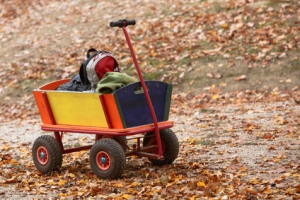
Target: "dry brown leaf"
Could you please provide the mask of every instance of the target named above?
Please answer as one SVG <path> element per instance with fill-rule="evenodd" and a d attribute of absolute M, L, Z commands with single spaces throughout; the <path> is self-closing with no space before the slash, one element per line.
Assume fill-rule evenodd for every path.
<path fill-rule="evenodd" d="M 234 78 L 234 80 L 239 81 L 248 79 L 247 78 L 247 76 L 245 75 L 241 75 L 239 76 Z"/>

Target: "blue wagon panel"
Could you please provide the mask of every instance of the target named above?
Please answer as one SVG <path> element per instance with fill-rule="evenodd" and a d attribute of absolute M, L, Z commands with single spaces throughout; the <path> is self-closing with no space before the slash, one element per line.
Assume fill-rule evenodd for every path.
<path fill-rule="evenodd" d="M 113 94 L 119 110 L 120 115 L 124 128 L 139 126 L 153 123 L 153 121 L 147 101 L 143 91 L 141 87 L 141 83 L 137 82 L 126 86 L 114 92 Z M 157 81 L 145 81 L 146 87 L 147 85 L 149 95 L 152 102 L 153 106 L 158 122 L 167 121 L 169 117 L 169 113 L 170 105 L 172 90 L 172 85 L 163 82 Z"/>

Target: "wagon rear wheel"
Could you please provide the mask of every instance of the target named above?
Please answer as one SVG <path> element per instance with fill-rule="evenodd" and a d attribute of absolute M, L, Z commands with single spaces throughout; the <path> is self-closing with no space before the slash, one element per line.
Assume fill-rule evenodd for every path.
<path fill-rule="evenodd" d="M 124 151 L 125 153 L 127 150 L 127 142 L 128 144 L 126 136 L 116 136 L 111 139 L 113 139 L 119 143 Z M 121 139 L 126 145 L 126 146 L 120 141 Z M 103 137 L 103 136 L 97 139 L 98 140 L 103 138 Z"/>
<path fill-rule="evenodd" d="M 119 140 L 120 139 L 127 145 L 128 141 L 127 143 L 127 139 L 126 136 L 119 136 L 119 139 L 116 137 L 112 138 L 119 143 L 124 151 L 125 153 L 127 151 L 127 147 L 122 144 Z"/>
<path fill-rule="evenodd" d="M 160 131 L 160 135 L 162 144 L 163 156 L 164 154 L 164 160 L 160 160 L 152 159 L 148 158 L 150 162 L 154 164 L 159 166 L 167 164 L 171 164 L 177 157 L 179 152 L 179 143 L 177 137 L 171 129 L 165 129 Z M 152 132 L 146 134 L 143 140 L 143 146 L 145 146 L 156 145 L 157 143 L 155 136 L 156 135 Z M 151 152 L 151 153 L 158 154 L 158 150 L 156 150 Z"/>
<path fill-rule="evenodd" d="M 62 152 L 60 147 L 56 139 L 53 137 L 49 135 L 44 135 L 39 137 L 35 140 L 35 141 L 32 148 L 32 154 L 34 163 L 38 171 L 42 172 L 43 173 L 47 173 L 51 171 L 55 170 L 61 167 L 62 163 Z"/>
<path fill-rule="evenodd" d="M 103 179 L 113 179 L 117 178 L 121 176 L 126 166 L 126 157 L 123 149 L 119 143 L 112 139 L 108 138 L 104 138 L 99 140 L 93 145 L 93 146 L 90 151 L 90 164 L 91 168 L 97 177 Z"/>

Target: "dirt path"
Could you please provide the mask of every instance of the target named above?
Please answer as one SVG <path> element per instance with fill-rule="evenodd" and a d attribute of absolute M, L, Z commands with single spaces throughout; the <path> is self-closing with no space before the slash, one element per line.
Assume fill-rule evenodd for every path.
<path fill-rule="evenodd" d="M 69 154 L 64 156 L 64 163 L 60 172 L 44 176 L 37 172 L 33 164 L 30 151 L 33 141 L 42 134 L 39 127 L 40 119 L 28 121 L 4 123 L 0 127 L 0 134 L 2 146 L 1 154 L 2 170 L 0 177 L 2 198 L 18 198 L 22 196 L 30 198 L 38 195 L 43 198 L 57 198 L 68 197 L 80 197 L 81 192 L 75 194 L 74 190 L 78 190 L 79 185 L 77 175 L 83 180 L 90 182 L 90 185 L 96 184 L 103 188 L 101 192 L 91 195 L 93 186 L 88 187 L 84 194 L 89 198 L 116 198 L 128 194 L 130 182 L 139 181 L 144 181 L 154 187 L 160 188 L 153 194 L 153 188 L 143 187 L 144 191 L 151 191 L 152 195 L 129 193 L 132 198 L 147 197 L 170 197 L 176 197 L 193 195 L 199 197 L 206 196 L 225 198 L 268 198 L 291 199 L 300 197 L 299 183 L 300 179 L 300 105 L 290 100 L 270 102 L 239 103 L 223 105 L 219 104 L 197 109 L 185 109 L 193 103 L 188 101 L 178 108 L 173 107 L 171 111 L 171 118 L 177 123 L 172 129 L 178 137 L 180 142 L 180 152 L 178 157 L 171 166 L 160 168 L 154 167 L 145 159 L 129 159 L 122 179 L 110 182 L 115 185 L 115 190 L 110 191 L 106 183 L 94 177 L 89 166 L 88 151 Z M 84 145 L 92 142 L 93 138 L 87 135 L 75 134 L 65 134 L 63 142 L 68 146 Z M 66 188 L 51 182 L 65 177 L 69 173 L 77 177 L 69 177 L 70 185 Z M 176 192 L 171 190 L 169 195 L 165 194 L 163 178 L 167 178 L 166 183 L 180 188 L 182 190 Z M 181 184 L 172 182 L 173 175 L 178 178 L 181 173 L 187 173 L 180 179 Z M 10 174 L 9 172 L 13 166 L 18 167 L 17 174 Z M 194 186 L 199 182 L 204 182 L 205 188 Z M 38 189 L 33 185 L 41 182 Z M 122 185 L 125 187 L 118 187 L 117 183 Z M 8 155 L 11 160 L 7 163 Z M 50 193 L 44 192 L 50 189 Z"/>
<path fill-rule="evenodd" d="M 217 49 L 204 41 L 200 49 L 196 46 L 192 57 L 186 57 L 186 52 L 180 50 L 189 37 L 196 39 L 193 34 L 180 37 L 177 29 L 188 27 L 191 17 L 201 14 L 198 9 L 192 9 L 200 2 L 188 1 L 163 1 L 114 1 L 70 0 L 61 2 L 51 1 L 45 6 L 36 3 L 35 8 L 11 20 L 0 19 L 0 42 L 1 66 L 0 79 L 1 121 L 7 118 L 28 118 L 32 120 L 14 121 L 0 124 L 0 199 L 144 199 L 292 199 L 300 199 L 300 99 L 293 99 L 287 94 L 278 92 L 279 88 L 297 91 L 299 87 L 298 52 L 294 53 L 281 54 L 285 59 L 271 61 L 267 67 L 260 68 L 259 64 L 235 68 L 225 59 L 214 59 L 214 57 L 202 56 L 204 47 L 208 48 L 208 54 Z M 140 26 L 131 27 L 130 32 L 133 36 L 133 42 L 140 43 L 137 47 L 137 54 L 145 58 L 145 62 L 150 69 L 158 68 L 160 73 L 182 70 L 182 75 L 186 80 L 175 86 L 176 92 L 170 118 L 177 124 L 173 128 L 180 141 L 180 154 L 172 165 L 160 167 L 153 166 L 147 159 L 131 157 L 127 161 L 127 167 L 121 179 L 109 181 L 96 178 L 89 166 L 89 150 L 65 155 L 62 168 L 58 171 L 45 175 L 38 172 L 32 162 L 31 148 L 35 138 L 47 133 L 40 131 L 40 118 L 35 115 L 36 110 L 31 91 L 50 79 L 59 79 L 75 73 L 87 49 L 92 46 L 118 53 L 118 60 L 125 67 L 131 65 L 123 34 L 107 27 L 107 21 L 133 17 L 138 20 Z M 92 136 L 79 134 L 64 134 L 63 143 L 68 147 L 91 144 L 93 140 Z M 157 53 L 154 48 L 166 52 L 173 52 L 178 58 L 178 62 L 168 66 L 151 61 Z M 254 89 L 263 89 L 262 94 L 224 95 L 226 89 L 233 91 L 249 89 L 250 93 Z M 299 46 L 298 35 L 294 40 L 284 43 L 283 49 Z M 283 5 L 283 11 L 296 13 L 298 11 L 286 1 Z M 237 82 L 233 77 L 246 74 L 248 78 Z M 218 1 L 209 1 L 213 8 L 221 8 Z M 161 34 L 166 27 L 171 38 L 180 40 L 169 40 L 169 35 Z M 245 65 L 239 58 L 236 62 L 236 66 Z M 209 28 L 207 36 L 213 36 L 215 32 Z M 267 90 L 271 98 L 263 98 Z M 194 98 L 187 98 L 192 89 Z M 207 14 L 207 21 L 212 20 L 211 15 Z M 280 38 L 285 32 L 275 34 Z M 224 25 L 232 23 L 229 18 Z M 14 5 L 18 8 L 17 2 L 23 2 L 16 0 Z M 188 32 L 200 34 L 197 30 Z M 280 7 L 282 2 L 275 1 Z M 187 18 L 180 19 L 181 14 Z M 199 59 L 191 58 L 200 55 Z M 186 21 L 186 27 L 181 21 Z M 153 44 L 158 40 L 158 46 Z M 221 87 L 221 91 L 214 86 Z M 9 111 L 14 114 L 8 116 Z M 150 37 L 149 41 L 143 39 Z"/>

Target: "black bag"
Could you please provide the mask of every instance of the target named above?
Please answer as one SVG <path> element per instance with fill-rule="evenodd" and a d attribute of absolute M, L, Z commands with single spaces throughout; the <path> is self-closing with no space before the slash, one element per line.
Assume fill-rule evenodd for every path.
<path fill-rule="evenodd" d="M 92 48 L 91 48 L 87 51 L 86 55 L 87 59 L 82 63 L 80 67 L 79 74 L 76 75 L 68 82 L 59 86 L 56 90 L 65 91 L 85 91 L 94 89 L 96 88 L 92 88 L 92 84 L 91 83 L 88 79 L 86 68 L 90 60 L 94 58 L 97 54 L 104 53 L 110 54 L 109 52 L 105 51 L 97 51 L 96 49 Z M 118 70 L 118 64 L 116 60 L 115 61 L 115 65 Z M 90 55 L 91 52 L 96 52 L 92 55 Z"/>
<path fill-rule="evenodd" d="M 82 76 L 80 72 L 79 73 L 79 74 L 76 75 L 68 82 L 59 86 L 56 90 L 63 91 L 84 91 L 91 90 L 91 83 L 86 79 L 82 79 L 81 76 Z M 93 48 L 92 48 L 88 50 L 86 54 L 87 60 L 85 60 L 82 64 L 80 68 L 80 71 L 81 71 L 82 66 L 87 64 L 88 62 L 92 57 L 90 56 L 90 52 L 96 51 L 98 51 Z M 84 76 L 83 78 L 85 78 Z"/>
<path fill-rule="evenodd" d="M 80 78 L 79 74 L 76 75 L 68 82 L 59 86 L 56 90 L 61 91 L 84 91 L 91 90 L 91 85 L 89 84 L 83 84 Z"/>

